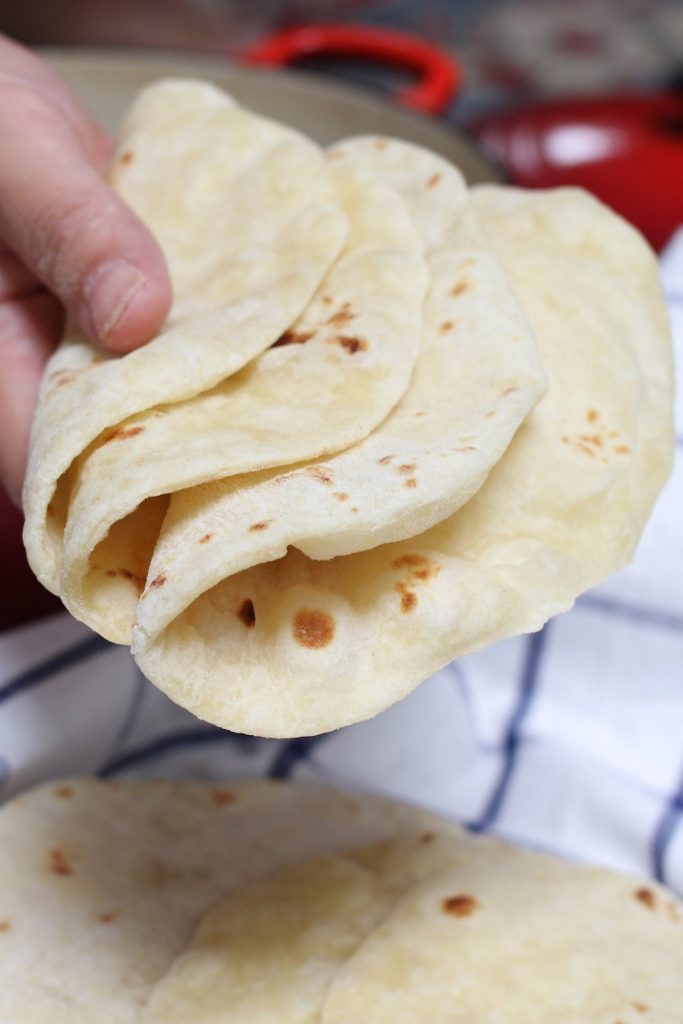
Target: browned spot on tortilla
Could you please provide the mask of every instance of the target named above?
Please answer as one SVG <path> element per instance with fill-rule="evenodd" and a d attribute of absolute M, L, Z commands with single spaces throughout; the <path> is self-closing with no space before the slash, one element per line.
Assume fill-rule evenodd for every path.
<path fill-rule="evenodd" d="M 416 477 L 411 477 L 404 481 L 404 486 L 408 488 L 415 488 L 418 486 Z"/>
<path fill-rule="evenodd" d="M 106 439 L 104 443 L 108 443 L 112 441 L 118 441 L 128 439 L 141 434 L 145 430 L 144 426 L 139 425 L 128 428 L 122 428 L 115 431 Z"/>
<path fill-rule="evenodd" d="M 405 567 L 423 567 L 429 565 L 429 560 L 424 556 L 417 554 L 405 554 L 394 559 L 391 564 L 392 568 L 399 569 Z"/>
<path fill-rule="evenodd" d="M 344 150 L 340 148 L 336 149 L 328 150 L 327 155 L 328 159 L 336 159 L 341 158 L 344 154 Z"/>
<path fill-rule="evenodd" d="M 456 917 L 463 917 L 470 916 L 479 906 L 478 901 L 472 896 L 465 894 L 460 894 L 442 899 L 442 908 L 444 912 Z"/>
<path fill-rule="evenodd" d="M 49 858 L 50 870 L 53 874 L 61 876 L 73 876 L 73 865 L 61 848 L 56 847 L 49 850 Z"/>
<path fill-rule="evenodd" d="M 55 796 L 61 799 L 66 799 L 71 798 L 74 794 L 73 788 L 67 785 L 63 785 L 55 788 L 54 793 Z"/>
<path fill-rule="evenodd" d="M 569 438 L 567 435 L 563 435 L 561 439 L 563 443 L 568 444 L 569 442 Z"/>
<path fill-rule="evenodd" d="M 409 590 L 405 583 L 396 583 L 395 588 L 401 596 L 401 610 L 403 613 L 407 613 L 411 611 L 417 606 L 418 600 L 417 596 L 413 591 Z"/>
<path fill-rule="evenodd" d="M 679 921 L 680 917 L 678 908 L 676 904 L 671 900 L 667 905 L 667 909 L 669 917 L 673 921 Z"/>
<path fill-rule="evenodd" d="M 325 305 L 330 305 L 333 303 L 333 299 L 330 295 L 325 295 L 322 300 Z"/>
<path fill-rule="evenodd" d="M 496 410 L 491 410 L 486 414 L 485 418 L 492 418 L 496 416 L 497 414 Z"/>
<path fill-rule="evenodd" d="M 208 533 L 204 535 L 199 539 L 198 543 L 203 544 L 204 544 L 208 542 L 212 539 L 213 535 L 213 533 Z"/>
<path fill-rule="evenodd" d="M 598 411 L 594 409 L 589 409 L 586 414 L 586 418 L 590 423 L 594 422 L 598 419 L 599 415 Z"/>
<path fill-rule="evenodd" d="M 501 396 L 504 397 L 514 393 L 517 393 L 520 389 L 516 387 L 509 387 L 501 392 Z"/>
<path fill-rule="evenodd" d="M 368 343 L 363 339 L 358 337 L 345 335 L 340 335 L 337 340 L 340 345 L 351 354 L 354 354 L 359 351 L 366 351 L 368 348 Z"/>
<path fill-rule="evenodd" d="M 110 924 L 114 922 L 120 914 L 115 911 L 106 911 L 97 914 L 96 916 L 98 921 L 104 924 Z"/>
<path fill-rule="evenodd" d="M 328 324 L 340 326 L 355 318 L 358 315 L 351 311 L 351 306 L 349 302 L 345 302 L 327 321 Z"/>
<path fill-rule="evenodd" d="M 319 649 L 329 645 L 334 636 L 334 621 L 328 613 L 313 609 L 301 609 L 295 616 L 293 622 L 293 630 L 294 636 L 298 643 L 305 647 Z"/>
<path fill-rule="evenodd" d="M 384 465 L 389 463 L 396 456 L 390 455 L 388 455 L 383 457 L 378 460 L 378 464 Z"/>
<path fill-rule="evenodd" d="M 433 841 L 435 837 L 434 833 L 430 832 L 426 832 L 420 835 L 419 840 L 420 844 L 427 844 Z"/>
<path fill-rule="evenodd" d="M 453 320 L 448 320 L 441 323 L 440 328 L 439 327 L 441 333 L 445 333 L 449 332 L 453 329 L 454 325 Z"/>
<path fill-rule="evenodd" d="M 399 473 L 404 475 L 409 474 L 415 471 L 416 467 L 416 463 L 406 463 L 399 466 Z"/>
<path fill-rule="evenodd" d="M 625 445 L 620 445 L 614 448 L 614 452 L 617 454 L 629 454 L 630 450 L 629 446 Z"/>
<path fill-rule="evenodd" d="M 219 787 L 211 790 L 211 799 L 214 805 L 221 807 L 233 803 L 238 799 L 234 791 L 224 787 Z"/>
<path fill-rule="evenodd" d="M 54 503 L 50 502 L 47 507 L 47 513 L 48 517 L 53 518 L 56 514 Z"/>
<path fill-rule="evenodd" d="M 131 150 L 127 150 L 120 155 L 119 162 L 122 164 L 127 165 L 133 162 L 134 158 L 134 154 Z"/>
<path fill-rule="evenodd" d="M 271 520 L 264 520 L 251 524 L 248 529 L 249 532 L 259 532 L 267 529 Z"/>
<path fill-rule="evenodd" d="M 595 453 L 592 448 L 582 442 L 579 441 L 575 443 L 575 447 L 579 450 L 583 452 L 593 458 L 595 458 Z"/>
<path fill-rule="evenodd" d="M 356 507 L 351 507 L 351 510 L 349 510 L 353 513 L 357 513 L 358 512 L 358 508 Z"/>
<path fill-rule="evenodd" d="M 142 577 L 138 576 L 125 567 L 106 569 L 106 575 L 111 578 L 118 577 L 134 583 L 135 586 L 141 591 L 144 587 L 144 580 Z M 93 565 L 91 568 L 96 569 L 97 567 Z"/>
<path fill-rule="evenodd" d="M 348 500 L 349 496 L 349 494 L 345 492 L 335 492 L 334 495 L 339 501 L 344 501 Z"/>
<path fill-rule="evenodd" d="M 579 435 L 580 440 L 586 443 L 591 444 L 597 447 L 602 447 L 603 442 L 601 436 L 597 434 L 592 435 Z"/>
<path fill-rule="evenodd" d="M 421 417 L 427 414 L 425 410 L 420 410 L 414 413 L 415 417 Z"/>
<path fill-rule="evenodd" d="M 374 148 L 378 150 L 384 150 L 388 148 L 388 144 L 386 140 L 379 139 L 374 142 Z"/>
<path fill-rule="evenodd" d="M 310 331 L 299 332 L 288 330 L 283 333 L 278 340 L 274 343 L 272 347 L 279 347 L 291 344 L 303 344 L 309 341 L 314 336 L 314 332 Z"/>
<path fill-rule="evenodd" d="M 163 586 L 167 581 L 167 576 L 162 573 L 156 576 L 150 583 L 149 586 L 152 588 L 157 588 Z"/>
<path fill-rule="evenodd" d="M 6 919 L 2 919 L 4 920 L 0 920 L 0 933 L 8 932 L 11 926 L 11 922 Z"/>
<path fill-rule="evenodd" d="M 639 1001 L 633 1001 L 632 1004 L 633 1008 L 638 1012 L 644 1013 L 649 1011 L 649 1006 Z"/>
<path fill-rule="evenodd" d="M 646 887 L 641 887 L 634 892 L 634 898 L 640 902 L 644 906 L 651 910 L 655 910 L 656 908 L 657 902 L 655 893 L 650 889 Z"/>
<path fill-rule="evenodd" d="M 469 286 L 469 283 L 466 279 L 455 283 L 451 290 L 451 295 L 456 296 L 456 297 L 462 294 Z"/>
<path fill-rule="evenodd" d="M 435 187 L 439 183 L 442 178 L 442 173 L 435 173 L 427 180 L 426 187 L 430 189 Z"/>
<path fill-rule="evenodd" d="M 245 627 L 251 628 L 255 625 L 256 619 L 255 608 L 253 602 L 249 597 L 242 602 L 236 614 Z"/>
<path fill-rule="evenodd" d="M 332 482 L 332 477 L 329 472 L 328 472 L 320 466 L 309 466 L 303 471 L 325 485 L 330 485 Z"/>

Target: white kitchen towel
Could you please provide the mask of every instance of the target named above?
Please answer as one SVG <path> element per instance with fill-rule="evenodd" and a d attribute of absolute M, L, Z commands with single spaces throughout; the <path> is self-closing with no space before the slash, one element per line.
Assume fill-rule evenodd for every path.
<path fill-rule="evenodd" d="M 261 740 L 232 734 L 201 722 L 175 705 L 143 679 L 126 649 L 112 646 L 64 614 L 0 636 L 0 800 L 42 780 L 85 772 L 109 778 L 155 777 L 221 779 L 260 775 L 316 780 L 389 795 L 428 806 L 480 830 L 571 857 L 653 875 L 683 894 L 683 390 L 679 385 L 676 411 L 678 440 L 673 474 L 655 509 L 634 562 L 537 633 L 501 643 L 449 665 L 402 702 L 370 721 L 322 736 L 288 741 Z M 678 373 L 683 365 L 683 229 L 663 254 L 662 277 L 673 323 Z"/>

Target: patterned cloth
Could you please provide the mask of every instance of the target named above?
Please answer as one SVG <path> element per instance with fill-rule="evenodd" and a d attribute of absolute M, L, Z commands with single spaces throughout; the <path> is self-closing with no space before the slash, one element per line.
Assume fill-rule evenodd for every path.
<path fill-rule="evenodd" d="M 126 649 L 112 646 L 64 614 L 0 636 L 0 798 L 6 798 L 41 780 L 85 772 L 116 778 L 154 777 L 216 779 L 256 776 L 318 780 L 420 803 L 484 831 L 572 857 L 656 876 L 683 895 L 683 560 L 683 390 L 679 386 L 677 408 L 678 441 L 674 471 L 650 521 L 633 564 L 579 600 L 573 611 L 557 617 L 538 633 L 506 641 L 450 665 L 407 698 L 373 720 L 326 735 L 290 741 L 271 741 L 241 736 L 204 724 L 176 706 L 143 679 Z M 672 317 L 679 371 L 683 364 L 683 230 L 663 255 L 662 277 Z"/>

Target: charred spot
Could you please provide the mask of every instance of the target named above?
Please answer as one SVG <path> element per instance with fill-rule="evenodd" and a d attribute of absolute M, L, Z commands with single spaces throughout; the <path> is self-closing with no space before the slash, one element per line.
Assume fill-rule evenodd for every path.
<path fill-rule="evenodd" d="M 425 567 L 429 564 L 429 560 L 424 556 L 417 554 L 405 554 L 394 559 L 391 564 L 393 569 L 400 569 L 406 567 Z"/>
<path fill-rule="evenodd" d="M 348 500 L 349 496 L 349 494 L 345 492 L 335 492 L 334 497 L 338 499 L 340 501 L 344 501 Z"/>
<path fill-rule="evenodd" d="M 248 532 L 259 532 L 264 530 L 268 528 L 270 520 L 266 520 L 262 521 L 256 522 L 249 526 Z"/>
<path fill-rule="evenodd" d="M 405 583 L 396 583 L 396 590 L 401 596 L 400 606 L 403 613 L 409 613 L 417 606 L 418 602 L 417 595 L 412 591 L 411 591 Z"/>
<path fill-rule="evenodd" d="M 56 516 L 56 510 L 54 504 L 54 502 L 50 502 L 47 507 L 47 513 L 48 517 L 53 518 Z"/>
<path fill-rule="evenodd" d="M 586 416 L 587 421 L 592 423 L 597 421 L 599 417 L 599 414 L 597 410 L 591 408 L 587 411 Z"/>
<path fill-rule="evenodd" d="M 406 463 L 399 466 L 399 472 L 403 475 L 410 474 L 414 472 L 416 468 L 416 463 Z"/>
<path fill-rule="evenodd" d="M 466 291 L 469 286 L 469 282 L 466 280 L 462 280 L 455 283 L 451 289 L 451 295 L 455 297 L 459 296 Z"/>
<path fill-rule="evenodd" d="M 334 621 L 328 613 L 317 610 L 301 609 L 295 616 L 293 622 L 293 631 L 296 641 L 302 646 L 313 649 L 320 649 L 330 644 L 333 639 L 335 630 Z"/>
<path fill-rule="evenodd" d="M 144 426 L 139 425 L 128 428 L 121 428 L 111 433 L 104 443 L 108 443 L 114 441 L 119 441 L 129 439 L 140 434 L 145 430 Z"/>
<path fill-rule="evenodd" d="M 120 914 L 115 911 L 104 911 L 106 912 L 101 912 L 96 915 L 98 921 L 103 924 L 110 924 L 114 922 Z"/>
<path fill-rule="evenodd" d="M 324 469 L 320 466 L 311 466 L 306 468 L 305 472 L 320 482 L 326 485 L 330 485 L 333 479 L 329 472 Z"/>
<path fill-rule="evenodd" d="M 207 543 L 212 539 L 213 535 L 212 533 L 206 533 L 200 538 L 199 539 L 198 543 L 203 544 Z"/>
<path fill-rule="evenodd" d="M 438 185 L 442 178 L 442 173 L 434 173 L 428 180 L 426 184 L 426 188 L 432 189 Z"/>
<path fill-rule="evenodd" d="M 655 910 L 657 905 L 656 895 L 652 890 L 646 887 L 641 887 L 634 892 L 634 898 L 644 906 L 651 910 Z"/>
<path fill-rule="evenodd" d="M 349 302 L 345 302 L 327 321 L 328 324 L 340 326 L 348 322 L 358 315 L 351 311 L 351 306 Z"/>
<path fill-rule="evenodd" d="M 63 799 L 68 799 L 74 796 L 74 791 L 72 787 L 67 785 L 57 787 L 54 791 L 54 795 L 58 798 Z"/>
<path fill-rule="evenodd" d="M 355 354 L 359 351 L 366 351 L 368 348 L 368 343 L 364 339 L 354 336 L 344 335 L 340 335 L 337 340 L 342 347 L 351 354 Z"/>
<path fill-rule="evenodd" d="M 447 333 L 453 330 L 454 324 L 452 320 L 449 320 L 442 322 L 439 329 L 441 333 Z"/>
<path fill-rule="evenodd" d="M 237 616 L 246 628 L 251 628 L 255 625 L 256 619 L 255 607 L 253 602 L 249 597 L 242 602 L 236 614 Z"/>
<path fill-rule="evenodd" d="M 394 457 L 393 455 L 388 455 L 383 457 L 378 460 L 378 464 L 383 465 L 385 465 L 391 462 Z"/>
<path fill-rule="evenodd" d="M 127 150 L 122 153 L 119 159 L 119 163 L 123 165 L 128 165 L 132 163 L 134 159 L 134 154 L 131 150 Z"/>
<path fill-rule="evenodd" d="M 626 454 L 630 453 L 630 447 L 626 445 L 622 444 L 614 448 L 614 452 L 617 454 Z"/>
<path fill-rule="evenodd" d="M 465 894 L 458 894 L 444 899 L 443 898 L 441 906 L 444 913 L 457 917 L 463 917 L 470 916 L 479 906 L 478 901 L 472 896 Z"/>
<path fill-rule="evenodd" d="M 49 859 L 50 871 L 56 875 L 65 877 L 73 875 L 73 866 L 69 859 L 61 848 L 55 847 L 50 850 L 49 855 Z"/>
<path fill-rule="evenodd" d="M 218 807 L 223 807 L 236 802 L 237 796 L 233 790 L 223 787 L 217 787 L 210 792 L 211 800 L 214 805 Z"/>
<path fill-rule="evenodd" d="M 111 578 L 119 577 L 120 578 L 133 583 L 141 591 L 144 587 L 144 581 L 142 577 L 138 576 L 128 569 L 124 567 L 112 568 L 106 570 L 106 575 Z M 92 570 L 96 568 L 96 566 L 91 566 Z"/>
<path fill-rule="evenodd" d="M 425 845 L 434 841 L 435 837 L 434 833 L 430 832 L 424 832 L 419 837 L 419 843 Z"/>
<path fill-rule="evenodd" d="M 288 330 L 283 333 L 278 340 L 274 343 L 272 347 L 280 347 L 292 344 L 304 344 L 310 340 L 314 335 L 314 331 L 296 331 Z"/>
<path fill-rule="evenodd" d="M 162 573 L 156 576 L 149 584 L 150 588 L 158 588 L 164 585 L 167 581 L 167 576 Z"/>

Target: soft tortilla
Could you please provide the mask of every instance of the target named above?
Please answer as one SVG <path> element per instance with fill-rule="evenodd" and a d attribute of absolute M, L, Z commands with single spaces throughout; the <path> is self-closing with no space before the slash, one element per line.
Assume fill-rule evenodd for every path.
<path fill-rule="evenodd" d="M 221 477 L 297 462 L 349 446 L 363 439 L 389 412 L 407 389 L 419 346 L 427 275 L 419 236 L 399 195 L 363 169 L 330 161 L 330 176 L 340 207 L 350 223 L 346 249 L 329 270 L 302 316 L 285 334 L 284 340 L 214 389 L 183 403 L 164 406 L 129 420 L 79 462 L 73 477 L 64 544 L 60 589 L 62 598 L 72 614 L 114 642 L 130 643 L 137 604 L 147 571 L 151 551 L 139 542 L 141 524 L 150 511 L 139 507 L 144 500 Z M 457 197 L 461 204 L 467 203 L 465 186 L 459 179 Z"/>
<path fill-rule="evenodd" d="M 532 323 L 550 385 L 547 394 L 528 417 L 480 491 L 456 514 L 414 538 L 322 562 L 293 549 L 280 559 L 244 570 L 212 587 L 152 586 L 141 603 L 133 650 L 145 675 L 199 716 L 240 731 L 266 735 L 317 734 L 376 714 L 453 658 L 510 635 L 537 629 L 552 615 L 570 607 L 578 594 L 628 562 L 670 467 L 673 449 L 670 340 L 653 254 L 634 230 L 586 193 L 569 189 L 532 193 L 495 187 L 475 189 L 474 208 Z M 186 562 L 189 555 L 162 538 L 153 559 L 152 584 L 174 579 L 163 554 Z M 193 524 L 179 519 L 175 526 L 189 538 Z M 174 526 L 172 509 L 167 519 L 168 538 Z M 332 554 L 311 545 L 311 554 Z M 269 510 L 263 507 L 258 519 L 268 520 Z M 395 453 L 403 462 L 410 449 Z M 326 482 L 310 481 L 323 492 Z M 174 604 L 178 592 L 188 601 Z"/>
<path fill-rule="evenodd" d="M 110 182 L 154 232 L 166 256 L 174 289 L 174 303 L 165 326 L 151 343 L 121 358 L 108 358 L 72 329 L 48 364 L 34 421 L 24 497 L 26 550 L 33 570 L 47 588 L 58 593 L 61 544 L 68 503 L 68 469 L 76 458 L 105 431 L 144 409 L 190 397 L 219 383 L 275 342 L 300 315 L 346 239 L 346 219 L 338 206 L 321 149 L 298 133 L 243 109 L 217 88 L 203 82 L 169 80 L 151 85 L 140 94 L 125 123 Z"/>
<path fill-rule="evenodd" d="M 229 893 L 282 867 L 320 854 L 340 852 L 357 844 L 379 841 L 409 830 L 456 828 L 424 812 L 368 796 L 345 794 L 317 786 L 258 781 L 221 785 L 99 782 L 83 779 L 50 783 L 14 800 L 0 811 L 0 1021 L 11 1024 L 138 1024 L 140 1011 L 158 981 L 189 942 L 199 915 Z"/>

